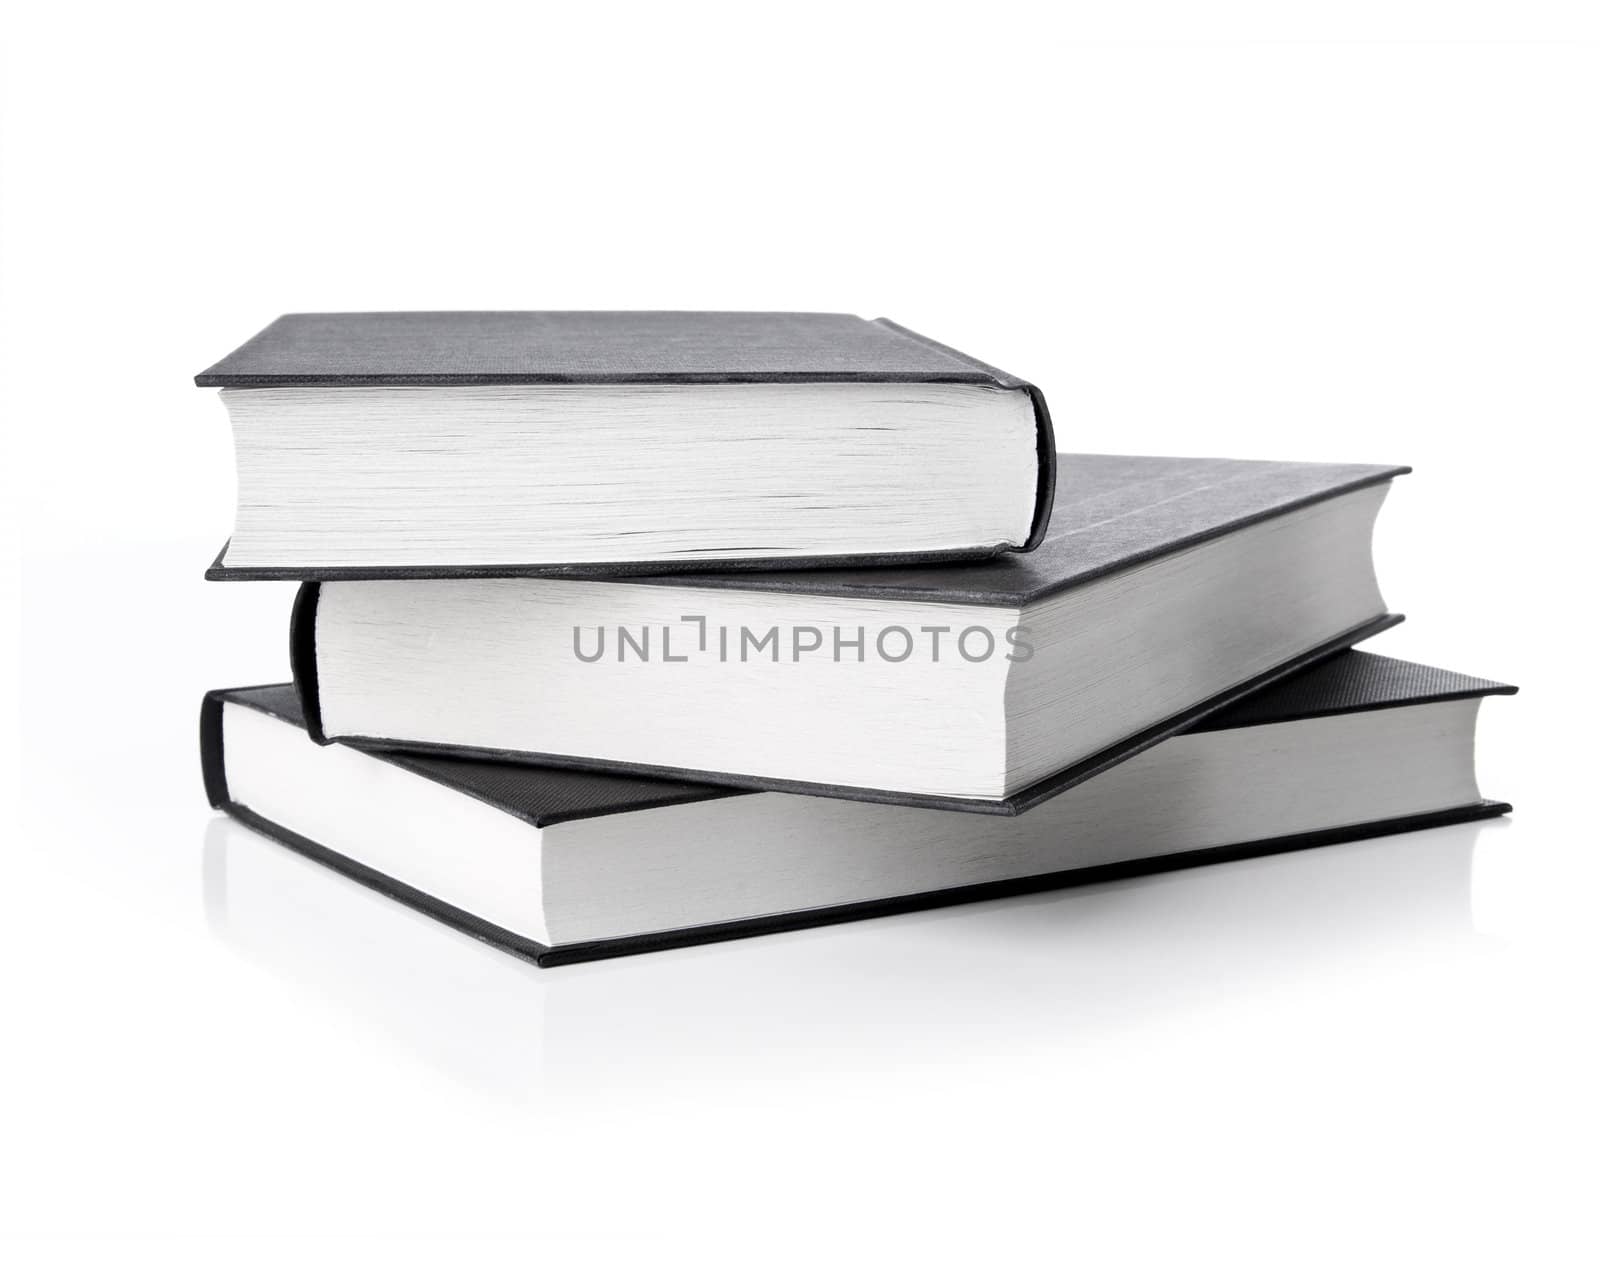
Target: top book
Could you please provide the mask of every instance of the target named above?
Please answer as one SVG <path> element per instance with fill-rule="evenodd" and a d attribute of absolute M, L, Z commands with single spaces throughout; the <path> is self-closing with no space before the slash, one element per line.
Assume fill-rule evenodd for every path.
<path fill-rule="evenodd" d="M 285 315 L 195 379 L 198 386 L 220 388 L 235 432 L 239 493 L 235 533 L 208 575 L 216 580 L 632 574 L 714 565 L 720 569 L 847 566 L 974 559 L 1040 544 L 1052 504 L 1055 458 L 1048 411 L 1036 387 L 893 323 L 840 314 L 701 312 L 399 312 Z"/>

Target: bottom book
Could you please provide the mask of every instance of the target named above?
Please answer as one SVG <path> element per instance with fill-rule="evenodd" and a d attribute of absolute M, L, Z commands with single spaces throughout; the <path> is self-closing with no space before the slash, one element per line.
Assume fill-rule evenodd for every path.
<path fill-rule="evenodd" d="M 1284 851 L 1504 814 L 1510 806 L 1481 798 L 1474 771 L 1474 727 L 1482 697 L 1516 691 L 1509 686 L 1366 653 L 1347 652 L 1232 706 L 1177 736 L 1018 817 L 983 815 L 786 794 L 731 791 L 694 784 L 314 743 L 307 734 L 290 684 L 208 692 L 200 710 L 202 764 L 208 799 L 246 825 L 487 943 L 547 966 L 793 929 Z"/>

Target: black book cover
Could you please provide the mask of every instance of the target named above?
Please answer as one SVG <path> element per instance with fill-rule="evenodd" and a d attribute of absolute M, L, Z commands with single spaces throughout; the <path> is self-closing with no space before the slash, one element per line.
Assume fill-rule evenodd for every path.
<path fill-rule="evenodd" d="M 1032 401 L 1037 431 L 1039 466 L 1033 525 L 1021 551 L 1033 550 L 1045 536 L 1053 501 L 1056 459 L 1050 414 L 1038 387 L 892 322 L 834 312 L 386 312 L 285 314 L 236 350 L 195 377 L 196 386 L 221 388 L 590 384 L 958 383 L 1024 391 Z M 377 579 L 411 577 L 575 575 L 582 577 L 784 567 L 951 562 L 992 557 L 992 548 L 863 556 L 624 563 L 575 567 L 549 564 L 378 568 L 258 568 L 225 566 L 226 545 L 206 575 L 209 580 Z"/>
<path fill-rule="evenodd" d="M 200 715 L 201 762 L 206 795 L 211 805 L 283 844 L 455 928 L 544 967 L 808 927 L 1259 856 L 1497 816 L 1511 811 L 1510 804 L 1486 800 L 1464 807 L 1258 841 L 902 897 L 566 946 L 547 947 L 466 913 L 263 818 L 230 799 L 222 734 L 222 706 L 231 701 L 303 728 L 298 698 L 290 685 L 280 684 L 207 692 Z M 714 801 L 734 791 L 692 783 L 382 750 L 355 744 L 364 753 L 475 798 L 536 827 L 675 804 Z M 1516 687 L 1367 653 L 1347 651 L 1188 729 L 1200 732 L 1513 693 Z"/>
<path fill-rule="evenodd" d="M 1006 607 L 1018 607 L 1317 502 L 1388 481 L 1410 469 L 1398 466 L 1063 454 L 1050 534 L 1034 553 L 933 569 L 919 567 L 686 575 L 653 581 L 664 588 L 675 586 Z M 329 738 L 324 734 L 318 694 L 316 623 L 319 583 L 303 584 L 291 620 L 291 662 L 305 720 L 314 739 L 584 769 L 609 769 L 745 789 L 769 789 L 831 797 L 1014 816 L 1100 773 L 1247 695 L 1401 622 L 1398 615 L 1379 616 L 1070 766 L 1004 799 L 992 800 L 909 794 L 739 774 L 702 772 L 619 761 L 472 748 L 442 743 L 355 737 Z"/>

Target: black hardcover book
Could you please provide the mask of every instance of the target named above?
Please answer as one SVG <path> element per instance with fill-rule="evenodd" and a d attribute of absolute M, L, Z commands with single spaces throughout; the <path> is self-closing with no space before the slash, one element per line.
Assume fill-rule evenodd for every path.
<path fill-rule="evenodd" d="M 966 560 L 1038 545 L 1050 510 L 1055 457 L 1049 415 L 1040 391 L 1015 377 L 893 323 L 839 314 L 650 312 L 438 312 L 286 315 L 195 379 L 199 386 L 220 388 L 235 432 L 240 495 L 234 536 L 208 574 L 213 580 L 333 579 L 666 572 L 710 564 L 722 569 Z"/>
<path fill-rule="evenodd" d="M 1013 815 L 1092 777 L 1240 697 L 1392 624 L 1372 570 L 1371 528 L 1397 467 L 1223 460 L 1063 455 L 1050 535 L 1035 553 L 964 565 L 637 579 L 326 582 L 303 587 L 292 626 L 293 669 L 314 738 L 609 770 L 734 786 Z"/>
<path fill-rule="evenodd" d="M 546 965 L 669 948 L 1310 847 L 1499 815 L 1510 807 L 1481 798 L 1474 773 L 1474 725 L 1481 700 L 1514 687 L 1365 653 L 1338 655 L 1189 729 L 1124 765 L 1009 822 L 969 814 L 855 803 L 783 793 L 744 793 L 687 783 L 341 746 L 318 748 L 307 736 L 292 687 L 277 685 L 207 693 L 200 710 L 202 768 L 208 800 L 247 825 L 377 890 L 491 944 Z"/>

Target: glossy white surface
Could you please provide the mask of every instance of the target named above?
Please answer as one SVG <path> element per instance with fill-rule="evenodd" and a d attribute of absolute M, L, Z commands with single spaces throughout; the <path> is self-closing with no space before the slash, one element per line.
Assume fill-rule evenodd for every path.
<path fill-rule="evenodd" d="M 1164 22 L 1049 29 L 1038 9 L 896 19 L 872 10 L 498 10 L 459 4 L 412 27 L 398 9 L 286 4 L 263 10 L 60 9 L 7 15 L 0 183 L 0 502 L 21 625 L 6 625 L 1 768 L 19 792 L 1 805 L 0 1263 L 8 1274 L 578 1273 L 745 1272 L 1594 1273 L 1597 1139 L 1594 576 L 1600 199 L 1593 156 L 1598 54 L 1553 7 L 1344 6 L 1336 17 L 1175 9 Z M 193 723 L 203 688 L 283 677 L 289 587 L 203 584 L 232 516 L 229 434 L 221 405 L 186 380 L 281 310 L 437 307 L 849 307 L 934 333 L 1045 386 L 1066 448 L 1411 462 L 1378 526 L 1383 593 L 1412 620 L 1376 645 L 1396 655 L 1522 682 L 1526 692 L 1483 711 L 1482 787 L 1519 805 L 1511 820 L 1179 876 L 550 972 L 521 967 L 218 822 L 201 800 Z"/>

